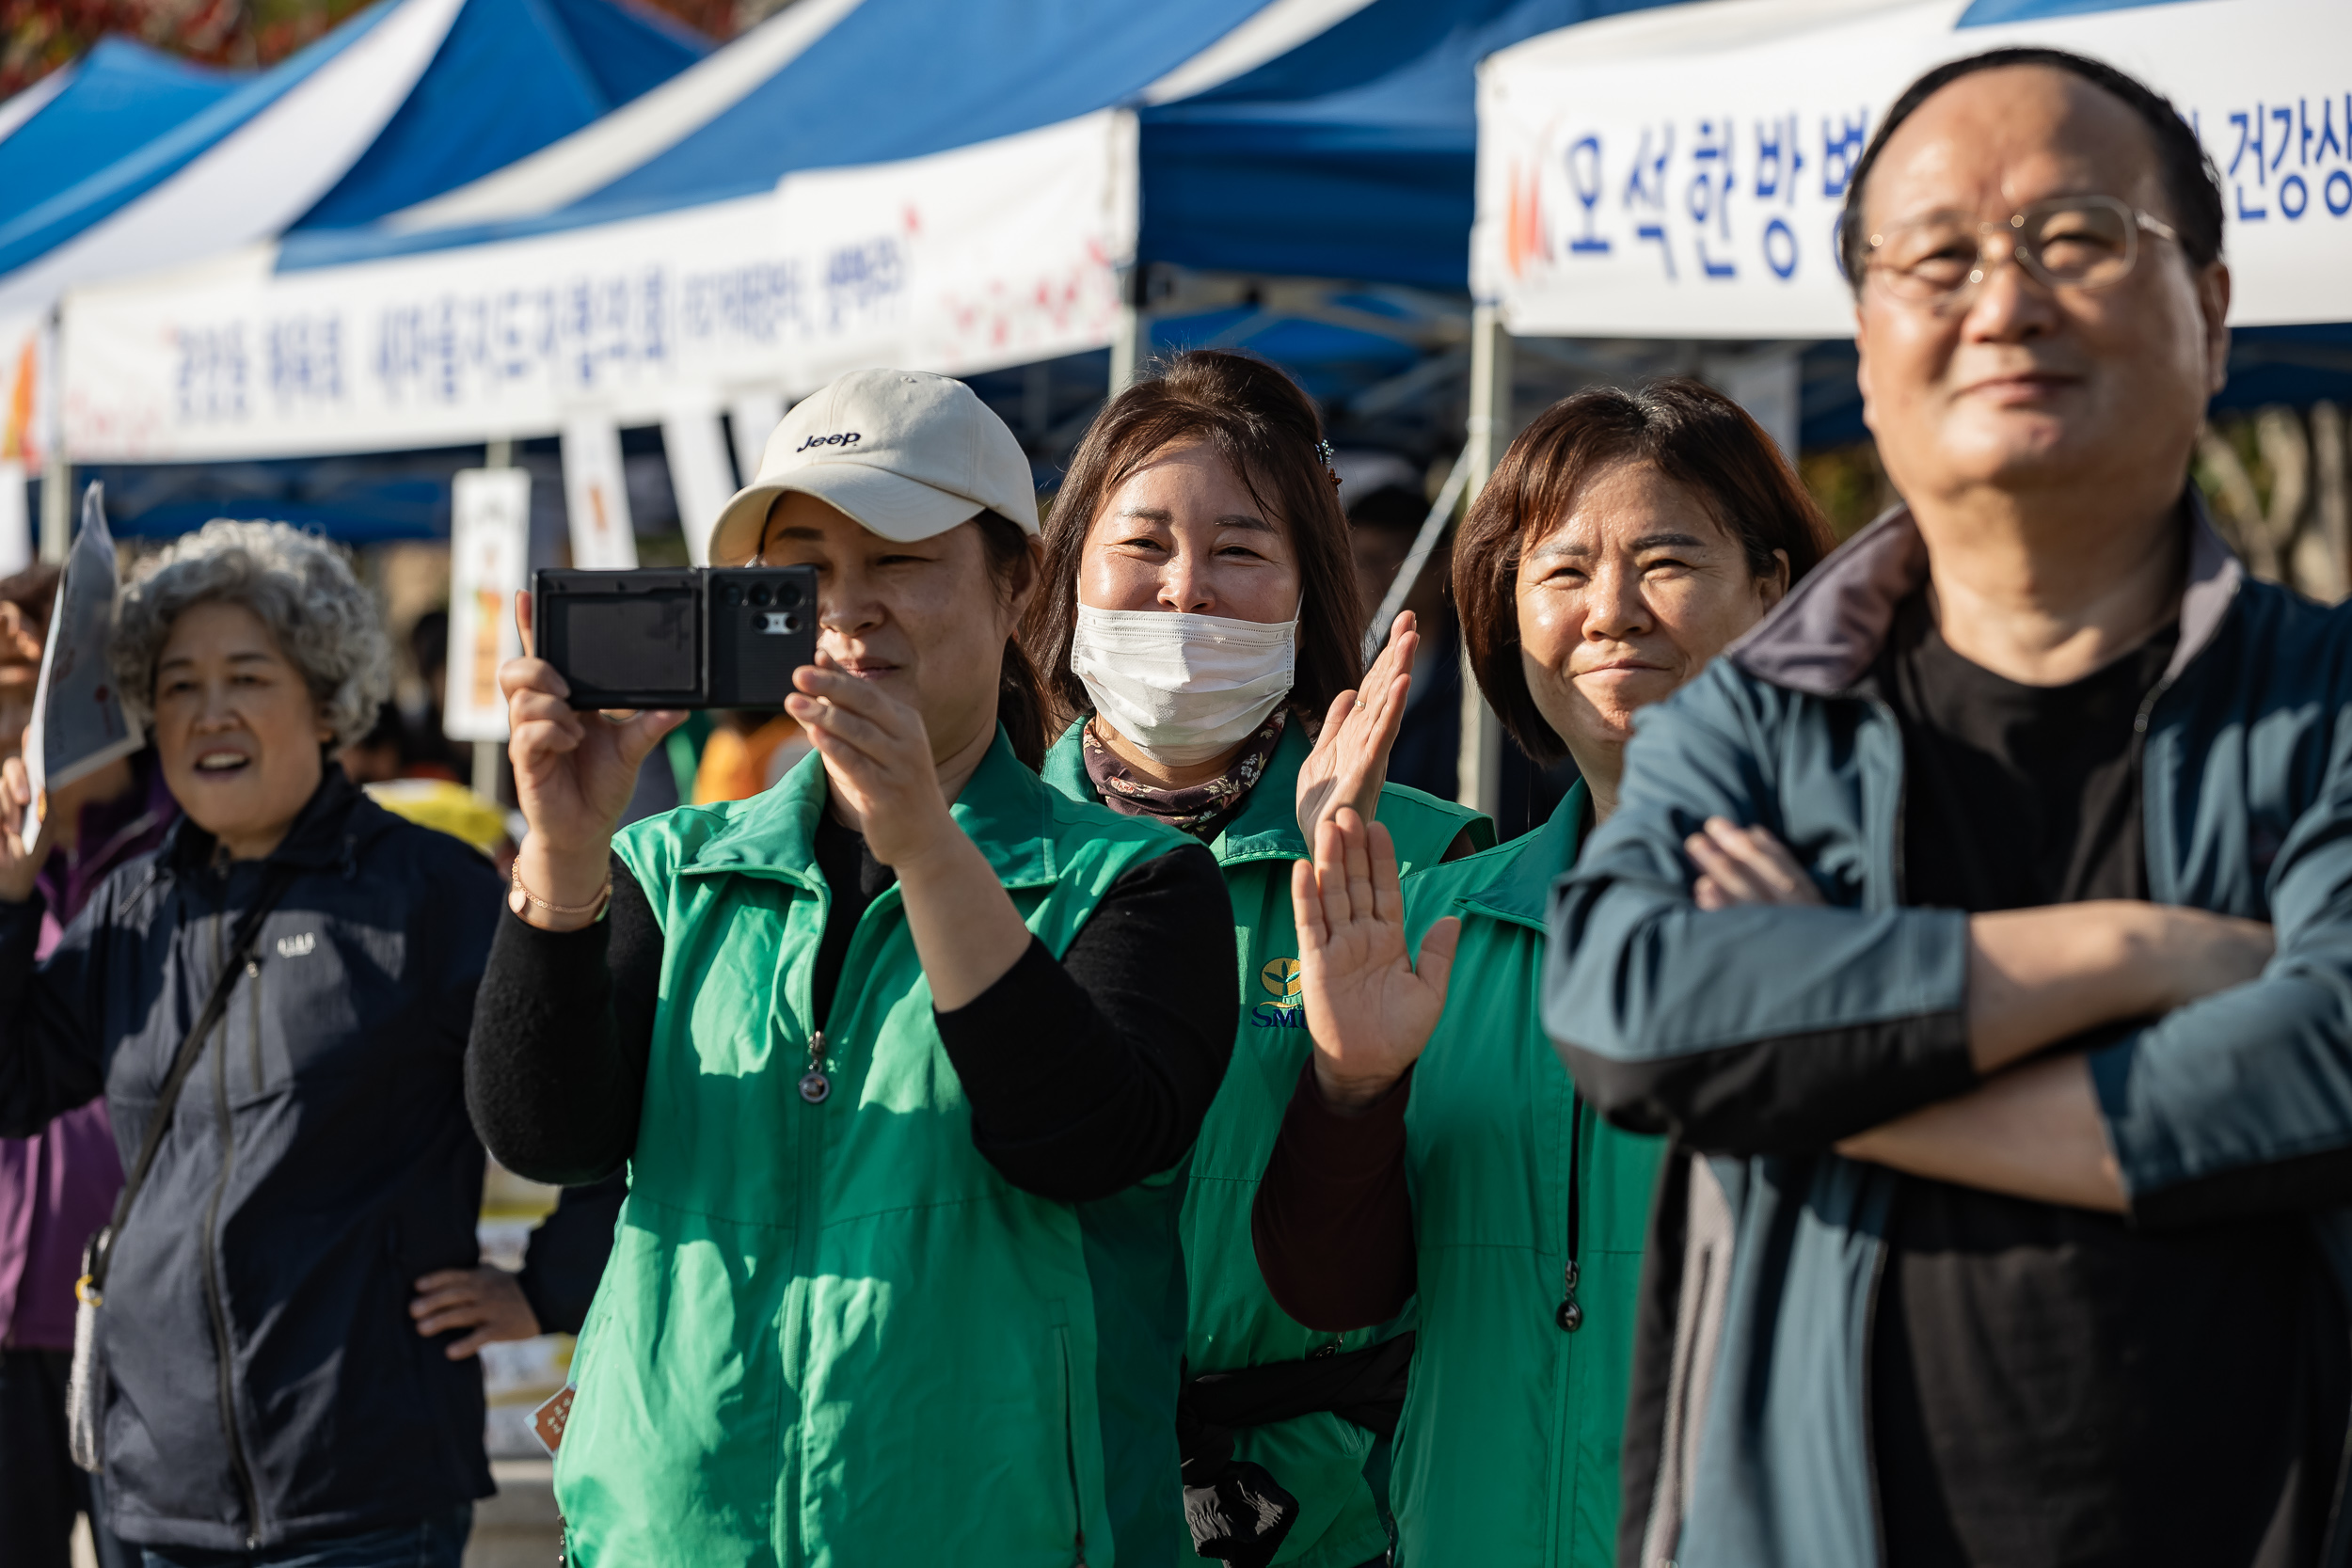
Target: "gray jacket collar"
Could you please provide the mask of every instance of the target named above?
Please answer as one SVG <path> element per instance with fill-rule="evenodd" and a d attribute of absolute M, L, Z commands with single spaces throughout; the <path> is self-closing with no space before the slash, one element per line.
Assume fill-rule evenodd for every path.
<path fill-rule="evenodd" d="M 1740 669 L 1768 683 L 1820 696 L 1846 694 L 1859 686 L 1880 655 L 1898 605 L 1928 579 L 1928 553 L 1908 507 L 1899 505 L 1858 532 L 1795 588 L 1758 625 L 1725 651 Z M 2180 640 L 2163 679 L 2169 683 L 2213 640 L 2240 584 L 2243 569 L 2213 526 L 2193 485 L 2185 495 L 2190 538 L 2188 578 L 2180 608 Z"/>

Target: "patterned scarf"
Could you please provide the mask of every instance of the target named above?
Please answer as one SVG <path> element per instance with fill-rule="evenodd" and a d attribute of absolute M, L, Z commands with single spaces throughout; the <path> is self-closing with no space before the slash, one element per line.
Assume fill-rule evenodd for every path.
<path fill-rule="evenodd" d="M 1263 773 L 1283 733 L 1288 711 L 1279 706 L 1248 738 L 1225 772 L 1200 784 L 1180 788 L 1160 788 L 1142 782 L 1098 738 L 1093 719 L 1088 719 L 1081 737 L 1086 769 L 1104 803 L 1122 815 L 1152 816 L 1210 842 L 1232 817 L 1237 815 Z"/>

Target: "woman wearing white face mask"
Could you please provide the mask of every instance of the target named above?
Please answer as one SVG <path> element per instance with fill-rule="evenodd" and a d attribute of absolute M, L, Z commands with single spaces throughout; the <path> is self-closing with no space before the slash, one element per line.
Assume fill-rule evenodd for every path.
<path fill-rule="evenodd" d="M 1196 1144 L 1182 1223 L 1190 1296 L 1181 1439 L 1195 1545 L 1234 1561 L 1349 1568 L 1387 1552 L 1376 1448 L 1393 1428 L 1411 1344 L 1387 1327 L 1341 1336 L 1306 1329 L 1269 1296 L 1251 1249 L 1250 1203 L 1309 1046 L 1297 990 L 1297 951 L 1288 898 L 1290 863 L 1309 852 L 1295 818 L 1300 783 L 1337 777 L 1338 760 L 1311 744 L 1311 727 L 1359 683 L 1356 592 L 1348 536 L 1312 404 L 1279 370 L 1245 355 L 1198 350 L 1114 397 L 1079 447 L 1045 530 L 1046 575 L 1025 641 L 1071 721 L 1045 762 L 1046 781 L 1076 798 L 1172 823 L 1209 844 L 1225 872 L 1241 954 L 1242 1012 L 1232 1066 Z M 1405 863 L 1425 864 L 1492 843 L 1491 823 L 1449 802 L 1391 784 L 1378 808 Z M 1375 705 L 1395 700 L 1413 650 L 1410 632 L 1397 637 L 1364 687 Z"/>

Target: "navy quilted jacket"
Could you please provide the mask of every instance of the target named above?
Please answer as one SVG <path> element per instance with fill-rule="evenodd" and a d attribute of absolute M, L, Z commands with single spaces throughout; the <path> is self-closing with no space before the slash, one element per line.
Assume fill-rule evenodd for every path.
<path fill-rule="evenodd" d="M 457 840 L 402 820 L 370 801 L 333 765 L 289 835 L 265 861 L 212 865 L 213 840 L 184 818 L 158 850 L 112 875 L 37 967 L 40 900 L 0 906 L 0 1135 L 26 1134 L 60 1112 L 105 1094 L 124 1166 L 133 1164 L 171 1060 L 214 982 L 239 918 L 278 863 L 297 873 L 262 927 L 255 956 L 183 1089 L 151 1174 L 118 1241 L 100 1322 L 110 1379 L 103 1433 L 111 1526 L 130 1543 L 232 1550 L 336 1537 L 407 1522 L 489 1494 L 480 1367 L 418 1336 L 406 1309 L 416 1277 L 436 1268 L 474 1266 L 484 1157 L 462 1101 L 462 1055 L 501 891 L 487 861 Z"/>

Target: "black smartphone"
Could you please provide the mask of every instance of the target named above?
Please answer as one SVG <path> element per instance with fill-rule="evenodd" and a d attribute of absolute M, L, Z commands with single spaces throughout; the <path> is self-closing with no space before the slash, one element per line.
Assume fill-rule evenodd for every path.
<path fill-rule="evenodd" d="M 813 566 L 644 569 L 625 572 L 543 568 L 533 576 L 533 622 L 536 651 L 564 673 L 575 708 L 780 708 L 790 691 L 793 671 L 816 660 L 817 583 Z"/>

